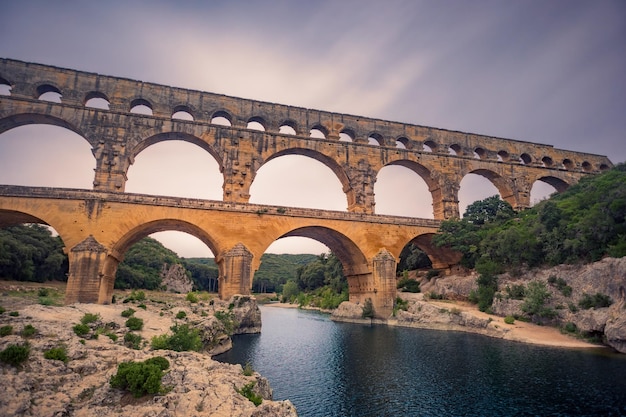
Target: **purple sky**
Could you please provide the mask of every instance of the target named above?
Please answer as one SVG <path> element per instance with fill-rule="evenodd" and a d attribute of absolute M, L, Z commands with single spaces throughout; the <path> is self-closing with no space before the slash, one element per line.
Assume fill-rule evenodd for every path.
<path fill-rule="evenodd" d="M 626 161 L 626 7 L 625 1 L 525 0 L 521 1 L 391 1 L 170 1 L 49 2 L 24 0 L 5 3 L 0 14 L 0 57 L 11 58 L 266 101 L 548 144 L 565 149 L 607 155 L 615 163 Z M 94 161 L 85 142 L 60 129 L 31 125 L 0 134 L 0 183 L 91 187 Z M 181 195 L 221 199 L 221 179 L 214 160 L 191 145 L 177 142 L 154 145 L 140 154 L 129 172 L 128 191 Z M 345 210 L 346 201 L 336 178 L 325 168 L 303 157 L 282 157 L 261 169 L 252 190 L 252 202 Z M 378 213 L 432 217 L 428 193 L 417 175 L 397 166 L 383 169 L 375 188 Z M 461 185 L 461 211 L 468 203 L 497 193 L 485 179 L 469 177 Z M 182 256 L 211 256 L 198 242 L 171 233 L 162 239 Z M 321 252 L 325 248 L 289 238 L 271 248 L 272 252 Z M 533 198 L 541 198 L 552 190 L 538 185 Z M 170 185 L 161 173 L 182 172 Z M 272 190 L 277 183 L 290 191 L 281 195 Z M 47 142 L 35 156 L 33 143 L 41 145 L 42 137 Z M 42 178 L 46 166 L 65 167 L 51 170 Z"/>

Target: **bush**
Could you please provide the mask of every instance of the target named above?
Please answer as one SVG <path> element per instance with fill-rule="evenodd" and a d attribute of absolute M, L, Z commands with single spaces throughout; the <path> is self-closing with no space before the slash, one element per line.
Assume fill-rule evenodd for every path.
<path fill-rule="evenodd" d="M 176 325 L 171 327 L 172 335 L 165 335 L 154 336 L 151 341 L 151 346 L 153 350 L 166 349 L 176 351 L 199 351 L 203 346 L 198 329 L 191 328 L 186 324 L 182 325 Z"/>
<path fill-rule="evenodd" d="M 111 339 L 113 342 L 117 341 L 118 337 L 117 335 L 111 332 L 106 332 L 105 335 Z"/>
<path fill-rule="evenodd" d="M 393 316 L 395 316 L 397 312 L 397 311 L 402 310 L 407 311 L 408 309 L 408 301 L 402 299 L 398 297 L 397 297 L 395 301 L 395 305 L 393 311 Z"/>
<path fill-rule="evenodd" d="M 90 331 L 90 327 L 88 325 L 84 324 L 77 324 L 72 328 L 75 334 L 79 336 L 83 336 L 87 335 Z"/>
<path fill-rule="evenodd" d="M 564 325 L 563 330 L 568 333 L 575 333 L 579 330 L 578 329 L 575 323 L 569 322 Z"/>
<path fill-rule="evenodd" d="M 598 292 L 594 295 L 590 295 L 585 293 L 579 301 L 578 305 L 583 309 L 598 308 L 609 307 L 612 303 L 612 299 L 608 296 Z"/>
<path fill-rule="evenodd" d="M 504 322 L 507 324 L 511 324 L 510 325 L 514 324 L 515 320 L 516 319 L 512 316 L 507 316 L 504 318 Z"/>
<path fill-rule="evenodd" d="M 81 319 L 81 324 L 85 325 L 96 322 L 101 319 L 99 314 L 85 313 L 83 317 Z"/>
<path fill-rule="evenodd" d="M 44 357 L 45 359 L 54 360 L 59 360 L 65 363 L 66 363 L 70 360 L 69 359 L 67 355 L 67 351 L 66 347 L 62 346 L 58 346 L 60 347 L 51 348 L 51 349 L 44 352 Z"/>
<path fill-rule="evenodd" d="M 186 300 L 190 302 L 191 303 L 196 303 L 199 301 L 198 297 L 196 293 L 191 292 L 186 295 Z"/>
<path fill-rule="evenodd" d="M 130 332 L 125 334 L 124 339 L 124 345 L 129 348 L 137 350 L 141 349 L 142 337 L 139 335 Z"/>
<path fill-rule="evenodd" d="M 52 306 L 56 303 L 55 302 L 52 298 L 48 297 L 39 297 L 38 303 L 41 305 L 48 306 Z"/>
<path fill-rule="evenodd" d="M 505 290 L 507 294 L 510 299 L 518 300 L 522 300 L 524 298 L 525 294 L 526 287 L 522 284 L 518 284 L 511 286 L 507 286 Z"/>
<path fill-rule="evenodd" d="M 136 331 L 140 331 L 143 327 L 144 324 L 143 319 L 135 317 L 129 317 L 125 324 L 130 330 Z"/>
<path fill-rule="evenodd" d="M 28 325 L 25 325 L 21 333 L 22 337 L 23 337 L 27 338 L 32 336 L 37 333 L 37 329 L 33 326 L 30 324 L 26 324 Z"/>
<path fill-rule="evenodd" d="M 122 311 L 121 316 L 127 318 L 131 317 L 135 312 L 137 310 L 131 309 L 133 308 L 129 308 L 127 309 Z"/>
<path fill-rule="evenodd" d="M 143 303 L 142 303 L 138 305 L 138 308 L 141 308 L 145 310 L 147 309 L 147 306 Z"/>
<path fill-rule="evenodd" d="M 161 370 L 166 370 L 170 367 L 169 361 L 165 358 L 160 356 L 156 356 L 148 359 L 144 361 L 146 364 L 154 364 L 158 366 Z"/>
<path fill-rule="evenodd" d="M 436 269 L 430 269 L 427 273 L 425 277 L 428 281 L 429 280 L 440 275 L 441 271 Z"/>
<path fill-rule="evenodd" d="M 245 366 L 241 369 L 243 369 L 243 375 L 246 376 L 252 376 L 254 372 L 252 365 L 248 362 L 246 362 Z"/>
<path fill-rule="evenodd" d="M 555 275 L 551 275 L 548 279 L 548 283 L 553 286 L 557 288 L 563 295 L 567 297 L 571 296 L 572 292 L 572 288 L 568 285 L 567 284 L 565 280 L 559 277 L 558 279 Z"/>
<path fill-rule="evenodd" d="M 183 319 L 187 316 L 185 311 L 182 311 L 182 310 L 178 312 L 175 317 L 177 319 Z"/>
<path fill-rule="evenodd" d="M 403 278 L 398 281 L 397 288 L 403 291 L 403 292 L 418 293 L 420 292 L 420 285 L 418 281 L 411 279 L 407 278 Z"/>
<path fill-rule="evenodd" d="M 139 301 L 137 302 L 145 301 L 146 297 L 144 291 L 135 291 L 133 290 L 129 296 L 122 302 L 125 303 L 132 301 Z"/>
<path fill-rule="evenodd" d="M 521 307 L 522 311 L 527 314 L 533 319 L 552 318 L 556 316 L 556 312 L 550 308 L 545 306 L 546 301 L 550 298 L 550 293 L 547 289 L 545 283 L 538 281 L 532 281 L 528 285 L 524 302 Z"/>
<path fill-rule="evenodd" d="M 234 331 L 238 324 L 235 319 L 233 311 L 225 312 L 219 310 L 214 312 L 214 316 L 224 325 L 225 330 L 228 335 L 232 335 Z"/>
<path fill-rule="evenodd" d="M 373 318 L 375 317 L 375 313 L 372 301 L 369 297 L 368 299 L 365 300 L 362 310 L 362 318 Z"/>
<path fill-rule="evenodd" d="M 5 325 L 5 326 L 0 327 L 0 337 L 4 337 L 12 334 L 13 332 L 13 327 L 9 325 Z"/>
<path fill-rule="evenodd" d="M 144 362 L 128 362 L 119 364 L 117 373 L 111 377 L 110 382 L 111 387 L 126 390 L 132 393 L 137 398 L 147 394 L 156 394 L 163 391 L 161 381 L 164 374 L 162 369 L 163 361 L 155 361 L 156 358 L 152 358 Z M 169 368 L 169 362 L 164 358 L 162 358 L 168 366 Z"/>
<path fill-rule="evenodd" d="M 0 361 L 14 366 L 18 366 L 27 360 L 30 352 L 30 347 L 27 343 L 20 345 L 10 345 L 6 348 L 0 352 Z"/>
<path fill-rule="evenodd" d="M 20 316 L 19 315 L 19 312 L 17 311 L 13 311 L 9 313 L 9 316 L 16 317 Z"/>
<path fill-rule="evenodd" d="M 0 306 L 0 314 L 3 314 L 6 310 L 4 307 Z"/>
<path fill-rule="evenodd" d="M 263 400 L 261 396 L 253 391 L 254 386 L 256 381 L 253 381 L 236 390 L 236 391 L 248 399 L 256 406 L 260 405 Z"/>

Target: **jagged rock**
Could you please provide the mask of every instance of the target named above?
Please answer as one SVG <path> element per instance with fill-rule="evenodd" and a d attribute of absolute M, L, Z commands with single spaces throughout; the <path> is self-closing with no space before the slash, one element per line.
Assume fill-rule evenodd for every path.
<path fill-rule="evenodd" d="M 187 276 L 185 268 L 180 264 L 174 264 L 168 267 L 168 265 L 164 264 L 161 271 L 161 285 L 166 288 L 167 291 L 176 293 L 185 294 L 193 290 L 193 281 Z"/>
<path fill-rule="evenodd" d="M 234 334 L 247 334 L 260 333 L 262 325 L 261 322 L 261 313 L 255 298 L 247 295 L 234 295 L 228 303 L 233 306 L 231 310 L 233 312 L 235 320 L 238 324 L 234 331 Z"/>
<path fill-rule="evenodd" d="M 331 320 L 348 322 L 365 323 L 369 323 L 372 321 L 369 319 L 365 319 L 362 317 L 363 311 L 363 306 L 359 304 L 347 301 L 345 301 L 340 304 L 338 308 L 333 311 L 331 315 Z"/>

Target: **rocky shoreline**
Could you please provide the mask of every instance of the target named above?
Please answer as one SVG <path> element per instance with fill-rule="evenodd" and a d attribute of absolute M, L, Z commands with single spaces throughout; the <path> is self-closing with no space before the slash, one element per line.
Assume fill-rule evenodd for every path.
<path fill-rule="evenodd" d="M 260 331 L 260 312 L 254 298 L 239 296 L 227 302 L 214 299 L 191 303 L 182 296 L 169 295 L 165 301 L 156 299 L 108 305 L 80 304 L 65 306 L 43 306 L 27 297 L 10 295 L 15 293 L 4 288 L 0 304 L 6 311 L 0 315 L 0 327 L 11 326 L 12 332 L 0 338 L 0 352 L 11 345 L 28 344 L 30 352 L 27 360 L 19 367 L 0 362 L 0 413 L 4 416 L 156 416 L 163 417 L 186 416 L 298 416 L 295 407 L 288 401 L 273 401 L 271 389 L 267 380 L 257 373 L 249 370 L 245 373 L 241 366 L 217 362 L 210 356 L 230 349 L 230 333 L 251 333 Z M 127 391 L 111 388 L 109 380 L 117 371 L 118 363 L 132 361 L 139 362 L 155 356 L 165 357 L 171 365 L 161 380 L 166 392 L 156 395 L 147 395 L 137 398 Z M 175 324 L 187 324 L 200 330 L 203 346 L 199 352 L 190 351 L 154 350 L 150 347 L 150 338 L 166 333 Z M 145 326 L 140 330 L 131 332 L 126 326 L 126 318 L 120 313 L 129 308 L 136 310 L 132 315 L 143 320 Z M 72 329 L 86 314 L 97 315 L 98 321 L 89 324 L 90 331 L 81 337 Z M 67 361 L 46 359 L 43 353 L 61 345 L 67 352 Z M 244 386 L 251 386 L 254 393 L 264 399 L 258 407 L 241 393 Z M 128 332 L 142 338 L 137 349 L 125 346 L 125 336 Z M 26 336 L 24 330 L 29 325 L 37 329 L 34 334 Z M 215 312 L 221 317 L 228 316 L 232 321 L 217 319 Z M 228 329 L 230 323 L 236 323 L 233 329 Z M 118 300 L 125 295 L 118 294 Z"/>
<path fill-rule="evenodd" d="M 481 313 L 474 305 L 467 302 L 472 290 L 476 290 L 476 274 L 450 275 L 429 279 L 419 278 L 422 290 L 421 294 L 397 293 L 407 304 L 406 310 L 398 310 L 395 316 L 387 320 L 362 319 L 362 306 L 345 301 L 331 316 L 332 320 L 362 323 L 377 322 L 383 324 L 407 327 L 462 331 L 482 334 L 487 336 L 541 345 L 582 348 L 596 348 L 602 344 L 587 342 L 579 336 L 593 335 L 605 345 L 621 353 L 626 353 L 626 258 L 606 258 L 596 263 L 584 265 L 560 265 L 555 267 L 528 271 L 514 276 L 506 274 L 499 277 L 499 289 L 494 299 L 492 314 Z M 554 312 L 554 316 L 541 325 L 515 320 L 511 325 L 504 322 L 504 316 L 524 317 L 523 300 L 512 298 L 510 288 L 514 286 L 526 286 L 532 282 L 540 282 L 550 293 L 544 306 Z M 608 307 L 579 308 L 579 300 L 590 294 L 601 294 L 612 301 Z M 574 329 L 567 334 L 562 333 L 563 328 Z"/>

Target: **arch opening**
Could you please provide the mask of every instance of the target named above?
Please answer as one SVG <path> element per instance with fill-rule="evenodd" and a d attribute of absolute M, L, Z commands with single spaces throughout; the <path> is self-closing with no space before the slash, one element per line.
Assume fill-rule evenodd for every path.
<path fill-rule="evenodd" d="M 459 203 L 459 212 L 462 218 L 463 217 L 468 206 L 477 201 L 482 200 L 495 195 L 499 195 L 501 199 L 504 199 L 501 192 L 495 184 L 498 180 L 497 174 L 483 170 L 477 170 L 464 176 L 461 182 L 458 195 Z"/>
<path fill-rule="evenodd" d="M 220 164 L 206 144 L 193 137 L 178 134 L 164 134 L 155 136 L 143 142 L 140 149 L 136 149 L 134 153 L 134 163 L 128 168 L 125 191 L 137 193 L 217 200 L 223 200 L 223 176 L 220 170 Z M 198 147 L 202 148 L 206 152 L 198 152 Z"/>
<path fill-rule="evenodd" d="M 347 198 L 343 191 L 344 187 L 338 174 L 342 174 L 339 167 L 331 168 L 331 161 L 323 155 L 307 150 L 292 149 L 287 152 L 280 153 L 269 158 L 258 170 L 250 188 L 250 203 L 319 209 L 347 211 Z"/>
<path fill-rule="evenodd" d="M 178 106 L 174 108 L 174 111 L 172 115 L 172 119 L 190 121 L 194 121 L 194 118 L 192 114 L 190 109 L 186 106 Z"/>
<path fill-rule="evenodd" d="M 0 134 L 0 183 L 15 185 L 91 189 L 93 184 L 96 161 L 92 153 L 91 145 L 81 136 L 68 128 L 54 125 L 31 124 L 15 127 Z"/>
<path fill-rule="evenodd" d="M 531 163 L 532 159 L 530 155 L 526 153 L 522 153 L 519 158 L 519 162 L 525 165 L 527 165 Z"/>
<path fill-rule="evenodd" d="M 383 146 L 384 142 L 383 138 L 380 134 L 376 133 L 373 133 L 368 136 L 368 143 L 369 145 L 378 146 Z"/>
<path fill-rule="evenodd" d="M 396 140 L 396 148 L 404 149 L 408 149 L 409 147 L 409 139 L 405 137 L 401 137 L 397 139 Z"/>
<path fill-rule="evenodd" d="M 260 131 L 266 131 L 265 125 L 265 121 L 261 118 L 257 117 L 254 117 L 249 120 L 247 124 L 247 129 L 255 130 Z"/>
<path fill-rule="evenodd" d="M 291 120 L 287 120 L 282 123 L 279 128 L 279 132 L 280 134 L 291 135 L 297 135 L 297 130 L 296 128 L 297 126 L 295 122 Z"/>
<path fill-rule="evenodd" d="M 553 194 L 558 190 L 545 179 L 539 179 L 533 183 L 530 194 L 530 199 L 531 207 L 542 201 L 549 198 Z"/>
<path fill-rule="evenodd" d="M 4 78 L 0 77 L 0 95 L 3 96 L 11 96 L 11 91 L 12 87 L 10 83 L 6 80 Z"/>
<path fill-rule="evenodd" d="M 355 136 L 354 132 L 348 129 L 343 129 L 339 134 L 339 141 L 344 142 L 353 142 L 355 138 Z"/>
<path fill-rule="evenodd" d="M 130 113 L 153 116 L 153 108 L 150 102 L 144 99 L 136 99 L 131 102 L 130 107 Z"/>
<path fill-rule="evenodd" d="M 94 108 L 98 109 L 109 110 L 110 106 L 110 102 L 108 98 L 104 93 L 97 91 L 92 91 L 85 96 L 84 105 L 86 107 Z"/>
<path fill-rule="evenodd" d="M 461 147 L 457 144 L 453 144 L 448 147 L 448 152 L 450 155 L 454 155 L 458 156 L 461 155 L 462 151 Z"/>
<path fill-rule="evenodd" d="M 326 139 L 327 135 L 327 130 L 320 126 L 315 126 L 317 127 L 313 127 L 310 131 L 310 137 L 314 138 L 325 139 Z"/>
<path fill-rule="evenodd" d="M 230 127 L 231 125 L 232 127 L 232 118 L 230 114 L 224 111 L 218 111 L 213 114 L 210 124 L 211 123 L 212 124 Z"/>
<path fill-rule="evenodd" d="M 381 214 L 434 219 L 433 202 L 433 198 L 428 185 L 422 176 L 425 169 L 420 170 L 410 164 L 398 164 L 385 165 L 378 173 L 374 187 L 376 202 L 376 213 Z"/>

